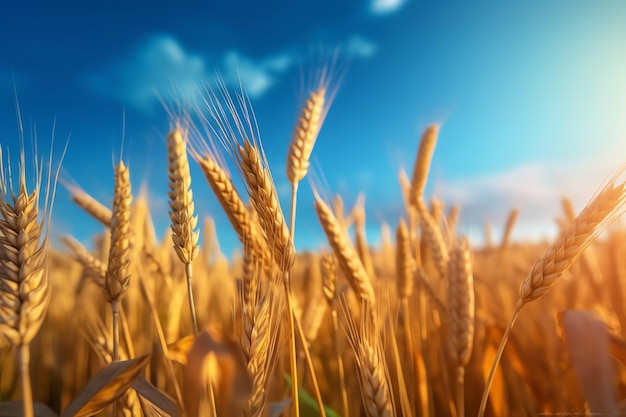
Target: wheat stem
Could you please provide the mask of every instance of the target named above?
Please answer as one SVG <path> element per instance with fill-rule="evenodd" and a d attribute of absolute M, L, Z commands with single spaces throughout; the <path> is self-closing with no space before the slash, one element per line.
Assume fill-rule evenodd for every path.
<path fill-rule="evenodd" d="M 457 369 L 456 392 L 456 407 L 457 417 L 465 417 L 465 399 L 464 388 L 465 370 L 464 366 L 459 366 Z"/>
<path fill-rule="evenodd" d="M 187 287 L 189 306 L 194 336 L 198 336 L 198 328 L 197 319 L 193 294 L 192 281 L 192 264 L 185 264 L 185 270 L 187 281 Z"/>
<path fill-rule="evenodd" d="M 21 385 L 23 409 L 24 417 L 34 417 L 32 391 L 31 382 L 29 370 L 30 358 L 29 343 L 19 344 L 18 350 L 19 359 L 19 364 L 21 375 Z"/>
<path fill-rule="evenodd" d="M 300 341 L 303 346 L 303 350 L 309 373 L 315 396 L 316 401 L 319 409 L 319 413 L 320 417 L 326 417 L 325 410 L 315 371 L 313 365 L 312 358 L 309 351 L 304 332 L 301 326 L 301 324 L 297 316 L 294 315 L 294 321 L 296 326 L 297 332 L 300 338 Z"/>
<path fill-rule="evenodd" d="M 519 315 L 520 310 L 516 308 L 510 321 L 506 328 L 497 350 L 485 384 L 479 410 L 478 417 L 484 417 L 486 409 L 489 392 L 493 383 L 496 370 L 502 356 L 511 331 Z"/>
<path fill-rule="evenodd" d="M 334 346 L 338 369 L 339 385 L 341 393 L 342 403 L 342 416 L 349 417 L 349 410 L 345 376 L 342 352 L 339 337 L 339 329 L 338 316 L 335 305 L 331 309 L 333 332 L 333 336 Z"/>
<path fill-rule="evenodd" d="M 297 200 L 298 182 L 292 182 L 291 185 L 292 190 L 291 197 L 291 202 L 290 225 L 290 229 L 292 242 L 295 242 L 295 222 L 296 216 Z"/>
<path fill-rule="evenodd" d="M 112 361 L 114 362 L 119 360 L 119 337 L 118 314 L 118 300 L 111 300 L 112 322 L 112 326 L 113 348 L 113 354 Z"/>
<path fill-rule="evenodd" d="M 296 345 L 295 336 L 294 310 L 293 300 L 289 288 L 289 279 L 283 279 L 283 286 L 287 302 L 289 330 L 289 356 L 292 382 L 291 386 L 294 415 L 298 417 L 299 415 L 298 378 L 297 373 Z"/>

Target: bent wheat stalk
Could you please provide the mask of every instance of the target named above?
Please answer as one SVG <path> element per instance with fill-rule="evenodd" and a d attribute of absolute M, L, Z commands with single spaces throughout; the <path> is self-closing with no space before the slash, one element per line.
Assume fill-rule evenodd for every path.
<path fill-rule="evenodd" d="M 526 304 L 543 296 L 582 254 L 584 250 L 596 240 L 617 218 L 623 214 L 626 203 L 626 181 L 618 182 L 619 178 L 624 172 L 626 168 L 622 167 L 589 203 L 577 217 L 561 232 L 553 243 L 535 263 L 520 287 L 518 300 L 497 351 L 484 389 L 479 411 L 479 417 L 484 417 L 489 393 L 496 369 L 511 331 L 522 309 Z"/>

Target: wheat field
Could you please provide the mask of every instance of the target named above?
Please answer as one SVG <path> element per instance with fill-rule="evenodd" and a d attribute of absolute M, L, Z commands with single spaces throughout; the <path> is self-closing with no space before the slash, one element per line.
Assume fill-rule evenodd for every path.
<path fill-rule="evenodd" d="M 486 227 L 484 246 L 473 248 L 458 226 L 463 207 L 448 207 L 425 191 L 439 133 L 437 123 L 424 130 L 410 178 L 403 170 L 398 179 L 404 198 L 404 215 L 392 224 L 381 224 L 381 244 L 369 244 L 365 232 L 366 214 L 362 198 L 347 210 L 340 196 L 316 186 L 298 187 L 309 174 L 310 158 L 333 97 L 331 81 L 323 76 L 305 101 L 291 139 L 286 138 L 287 168 L 285 173 L 270 170 L 248 98 L 223 86 L 208 96 L 205 107 L 171 114 L 171 131 L 167 137 L 170 230 L 158 239 L 147 196 L 130 183 L 129 166 L 119 160 L 109 178 L 115 190 L 112 202 L 96 201 L 87 190 L 71 189 L 72 200 L 84 210 L 84 221 L 100 222 L 102 231 L 92 248 L 69 235 L 54 243 L 49 236 L 56 172 L 37 169 L 38 186 L 27 190 L 24 153 L 17 169 L 2 165 L 0 216 L 0 416 L 369 416 L 462 416 L 613 415 L 626 411 L 626 229 L 616 221 L 624 211 L 626 184 L 618 170 L 578 212 L 565 198 L 558 219 L 560 234 L 550 243 L 524 243 L 511 240 L 519 211 L 511 211 L 503 237 L 494 239 Z M 195 210 L 193 192 L 204 181 L 210 186 L 241 243 L 241 253 L 230 259 L 220 252 L 212 215 Z M 293 244 L 297 221 L 298 193 L 313 192 L 319 225 L 328 239 L 326 250 L 299 252 Z M 281 206 L 274 178 L 285 175 L 291 186 L 291 205 Z M 206 178 L 190 178 L 190 164 L 197 164 Z M 245 187 L 236 188 L 233 174 L 240 176 Z"/>

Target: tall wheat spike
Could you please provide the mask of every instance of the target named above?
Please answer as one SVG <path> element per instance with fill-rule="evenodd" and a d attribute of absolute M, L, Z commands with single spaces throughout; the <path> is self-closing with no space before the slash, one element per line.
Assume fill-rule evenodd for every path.
<path fill-rule="evenodd" d="M 501 358 L 507 340 L 521 310 L 526 304 L 543 296 L 558 280 L 581 255 L 587 247 L 593 243 L 617 218 L 623 214 L 626 203 L 626 181 L 618 181 L 626 168 L 621 168 L 596 195 L 573 221 L 561 232 L 553 243 L 535 263 L 520 286 L 519 295 L 513 314 L 506 329 L 496 355 L 484 389 L 478 416 L 483 417 L 486 410 L 486 405 L 491 385 L 498 364 Z"/>
<path fill-rule="evenodd" d="M 404 219 L 401 219 L 398 224 L 396 232 L 396 251 L 397 289 L 400 300 L 407 300 L 412 294 L 414 286 L 414 273 L 416 265 L 411 253 L 410 238 L 408 228 Z"/>
<path fill-rule="evenodd" d="M 99 287 L 104 287 L 105 283 L 106 269 L 106 265 L 90 253 L 81 243 L 69 236 L 63 236 L 61 240 L 66 247 L 70 250 L 71 254 L 82 266 L 87 273 Z"/>
<path fill-rule="evenodd" d="M 372 280 L 375 276 L 373 261 L 370 252 L 369 246 L 367 242 L 366 231 L 365 194 L 360 194 L 352 211 L 352 218 L 354 222 L 355 230 L 355 244 L 358 255 L 368 275 Z"/>
<path fill-rule="evenodd" d="M 512 233 L 515 225 L 519 217 L 519 210 L 515 208 L 510 211 L 508 216 L 500 247 L 503 249 L 508 247 L 510 244 Z"/>
<path fill-rule="evenodd" d="M 0 302 L 0 338 L 8 340 L 11 344 L 17 347 L 18 361 L 20 369 L 23 410 L 23 416 L 33 417 L 33 401 L 29 369 L 30 359 L 30 343 L 38 332 L 45 318 L 50 300 L 50 291 L 47 266 L 47 229 L 44 235 L 44 230 L 47 212 L 42 220 L 38 219 L 41 178 L 42 173 L 38 172 L 37 182 L 31 194 L 27 192 L 24 151 L 21 152 L 17 195 L 14 191 L 10 170 L 7 175 L 3 162 L 3 156 L 0 149 Z M 50 202 L 46 201 L 46 211 Z"/>
<path fill-rule="evenodd" d="M 70 187 L 71 195 L 70 199 L 95 219 L 108 228 L 111 226 L 111 222 L 112 214 L 110 209 L 86 192 L 78 188 Z"/>
<path fill-rule="evenodd" d="M 264 246 L 256 224 L 251 217 L 248 209 L 235 188 L 229 175 L 218 163 L 214 157 L 208 154 L 196 159 L 201 168 L 207 180 L 229 220 L 239 239 L 245 245 L 249 242 L 255 246 L 257 251 L 263 252 Z"/>
<path fill-rule="evenodd" d="M 354 248 L 348 239 L 346 232 L 336 219 L 331 210 L 321 198 L 319 195 L 316 195 L 315 208 L 320 222 L 330 244 L 344 273 L 353 289 L 361 301 L 366 303 L 373 314 L 376 310 L 376 302 L 375 295 L 370 278 L 367 273 Z"/>
<path fill-rule="evenodd" d="M 295 258 L 295 248 L 280 205 L 275 187 L 268 169 L 264 167 L 259 150 L 248 140 L 244 140 L 244 145 L 239 147 L 239 161 L 245 178 L 252 203 L 259 216 L 259 221 L 263 230 L 267 246 L 271 249 L 275 260 L 281 271 L 287 271 L 291 266 Z"/>
<path fill-rule="evenodd" d="M 320 86 L 319 88 L 311 92 L 302 109 L 296 125 L 292 140 L 289 149 L 287 159 L 287 177 L 292 184 L 300 181 L 306 176 L 309 166 L 309 159 L 311 154 L 319 132 L 325 111 L 326 95 L 326 86 Z"/>
<path fill-rule="evenodd" d="M 433 255 L 436 265 L 441 277 L 445 277 L 447 273 L 448 252 L 441 229 L 430 212 L 424 200 L 424 192 L 439 131 L 439 126 L 435 124 L 426 128 L 421 138 L 412 178 L 409 199 L 412 206 L 417 210 L 422 228 L 424 238 Z"/>
<path fill-rule="evenodd" d="M 252 205 L 257 213 L 265 243 L 277 268 L 274 277 L 282 281 L 287 303 L 289 326 L 290 364 L 292 380 L 292 408 L 295 415 L 299 415 L 299 401 L 296 356 L 296 335 L 300 335 L 309 368 L 313 367 L 304 338 L 303 332 L 296 332 L 296 327 L 301 327 L 293 311 L 294 305 L 290 290 L 290 272 L 295 259 L 295 249 L 290 231 L 287 225 L 267 161 L 260 142 L 258 128 L 252 107 L 246 94 L 242 91 L 237 97 L 237 104 L 228 92 L 222 80 L 220 86 L 222 101 L 213 92 L 209 92 L 210 96 L 206 103 L 208 111 L 214 122 L 212 129 L 226 147 L 231 156 L 236 162 L 240 173 L 244 180 Z M 318 404 L 322 405 L 314 372 L 310 372 Z M 319 412 L 324 416 L 323 407 Z"/>
<path fill-rule="evenodd" d="M 349 341 L 355 353 L 359 378 L 359 383 L 365 414 L 369 417 L 394 417 L 394 409 L 391 386 L 389 379 L 386 361 L 382 349 L 376 322 L 368 319 L 372 314 L 362 314 L 358 328 L 347 307 L 343 302 L 343 311 L 347 318 L 346 333 Z"/>
<path fill-rule="evenodd" d="M 188 300 L 194 335 L 198 335 L 198 328 L 192 286 L 192 261 L 197 257 L 199 250 L 198 244 L 199 234 L 197 227 L 198 218 L 194 211 L 193 194 L 191 188 L 191 179 L 186 148 L 186 133 L 178 126 L 167 136 L 168 152 L 168 184 L 170 191 L 168 191 L 173 246 L 180 260 L 185 266 L 187 280 Z"/>
<path fill-rule="evenodd" d="M 463 417 L 465 408 L 464 393 L 465 368 L 470 358 L 473 344 L 474 332 L 474 318 L 475 312 L 472 261 L 468 243 L 465 238 L 460 238 L 451 250 L 448 292 L 449 320 L 449 329 L 448 344 L 457 374 L 457 394 L 456 407 L 458 416 Z"/>
<path fill-rule="evenodd" d="M 117 361 L 119 357 L 118 303 L 125 294 L 128 289 L 130 281 L 130 220 L 132 196 L 129 170 L 121 160 L 115 168 L 114 177 L 114 193 L 112 211 L 110 248 L 107 269 L 103 289 L 106 300 L 111 304 L 113 321 L 113 360 Z"/>

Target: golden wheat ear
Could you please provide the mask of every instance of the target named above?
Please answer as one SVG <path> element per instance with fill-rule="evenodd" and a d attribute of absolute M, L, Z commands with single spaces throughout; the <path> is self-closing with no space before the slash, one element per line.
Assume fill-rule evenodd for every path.
<path fill-rule="evenodd" d="M 511 331 L 521 311 L 525 305 L 545 295 L 549 290 L 594 241 L 615 221 L 624 213 L 626 205 L 626 180 L 621 179 L 626 171 L 625 165 L 609 180 L 580 213 L 558 236 L 553 243 L 535 263 L 520 286 L 518 299 L 497 351 L 485 385 L 479 411 L 479 417 L 484 416 L 488 397 L 495 373 Z"/>
<path fill-rule="evenodd" d="M 465 369 L 471 356 L 474 336 L 475 311 L 473 277 L 472 260 L 469 245 L 464 237 L 457 241 L 450 254 L 450 265 L 448 289 L 449 327 L 448 345 L 456 372 L 456 403 L 457 415 L 461 417 L 465 416 L 465 396 L 464 392 L 465 382 Z"/>
<path fill-rule="evenodd" d="M 113 360 L 117 362 L 119 350 L 118 307 L 119 302 L 126 293 L 130 283 L 130 270 L 130 223 L 132 196 L 129 170 L 121 160 L 114 170 L 114 192 L 112 209 L 110 249 L 103 290 L 105 298 L 111 305 L 112 316 L 113 350 Z"/>
<path fill-rule="evenodd" d="M 198 218 L 195 214 L 194 209 L 193 194 L 191 188 L 191 177 L 187 154 L 187 132 L 182 130 L 179 125 L 167 136 L 168 152 L 168 174 L 170 191 L 168 192 L 173 246 L 181 262 L 185 265 L 185 271 L 187 279 L 188 301 L 194 336 L 198 334 L 198 326 L 192 287 L 192 261 L 197 257 L 199 250 L 198 244 L 199 236 L 197 229 Z"/>
<path fill-rule="evenodd" d="M 292 140 L 289 149 L 287 159 L 287 178 L 292 184 L 297 183 L 305 177 L 308 171 L 309 165 L 309 160 L 323 120 L 323 112 L 325 104 L 326 88 L 327 87 L 323 86 L 311 92 L 302 109 L 296 125 Z"/>
<path fill-rule="evenodd" d="M 308 95 L 302 107 L 296 123 L 287 155 L 286 174 L 290 183 L 297 188 L 297 184 L 306 176 L 310 165 L 310 157 L 324 121 L 336 94 L 341 75 L 336 73 L 335 62 L 332 62 L 329 66 L 325 66 L 312 72 L 313 85 L 309 87 Z"/>
<path fill-rule="evenodd" d="M 41 187 L 44 175 L 40 168 L 40 161 L 35 158 L 35 185 L 31 192 L 27 190 L 25 153 L 22 143 L 16 194 L 10 164 L 5 169 L 4 156 L 0 147 L 0 337 L 2 345 L 8 343 L 15 346 L 21 371 L 21 384 L 23 415 L 27 417 L 33 417 L 33 400 L 29 369 L 30 359 L 30 344 L 40 329 L 46 316 L 51 297 L 48 273 L 48 253 L 50 218 L 58 177 L 58 169 L 52 177 L 52 151 L 51 151 L 44 195 L 44 211 L 40 214 L 39 205 L 42 192 Z"/>
<path fill-rule="evenodd" d="M 370 279 L 355 249 L 350 242 L 346 232 L 336 219 L 332 211 L 319 195 L 316 195 L 315 208 L 321 225 L 326 235 L 327 239 L 335 254 L 342 270 L 359 299 L 368 304 L 371 312 L 376 312 L 376 302 L 375 293 Z"/>
<path fill-rule="evenodd" d="M 436 221 L 431 213 L 428 209 L 424 199 L 424 192 L 428 175 L 430 170 L 431 162 L 439 132 L 439 125 L 435 124 L 426 128 L 421 138 L 410 187 L 409 194 L 409 199 L 411 206 L 415 208 L 419 216 L 420 223 L 426 243 L 430 250 L 441 278 L 446 278 L 449 258 L 448 251 L 440 226 Z"/>

